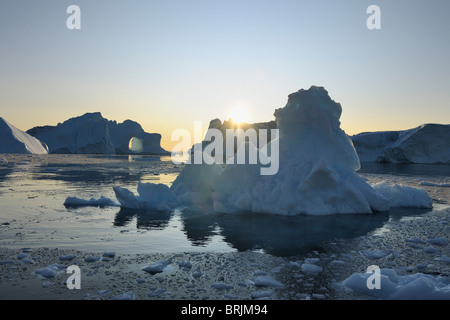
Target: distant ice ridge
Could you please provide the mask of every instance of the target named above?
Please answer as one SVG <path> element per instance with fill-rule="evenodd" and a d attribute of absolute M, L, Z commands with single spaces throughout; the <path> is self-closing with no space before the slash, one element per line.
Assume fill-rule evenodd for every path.
<path fill-rule="evenodd" d="M 450 125 L 438 124 L 425 124 L 412 129 L 400 131 L 366 132 L 352 136 L 351 138 L 360 158 L 361 162 L 377 162 L 400 163 L 431 163 L 450 164 Z"/>
<path fill-rule="evenodd" d="M 0 117 L 0 153 L 18 153 L 41 154 L 47 154 L 48 150 L 47 146 L 39 140 L 23 131 L 20 130 L 10 123 L 4 119 Z"/>
<path fill-rule="evenodd" d="M 322 87 L 313 86 L 307 90 L 302 89 L 290 95 L 286 107 L 275 110 L 275 119 L 279 134 L 279 164 L 279 169 L 276 175 L 261 175 L 259 165 L 228 164 L 224 167 L 218 164 L 187 164 L 170 188 L 148 183 L 138 185 L 138 197 L 126 189 L 119 187 L 114 188 L 118 200 L 123 207 L 156 209 L 173 208 L 180 205 L 226 213 L 243 211 L 289 215 L 302 214 L 321 215 L 341 213 L 371 213 L 375 211 L 385 211 L 394 206 L 431 207 L 432 199 L 424 190 L 408 187 L 383 185 L 372 187 L 356 173 L 360 166 L 359 158 L 351 141 L 340 127 L 341 105 L 330 98 L 327 91 Z M 246 148 L 256 148 L 251 145 L 242 145 Z M 274 140 L 268 142 L 269 150 Z"/>
<path fill-rule="evenodd" d="M 72 118 L 55 126 L 49 126 L 35 127 L 27 131 L 27 133 L 45 142 L 48 146 L 50 153 L 99 154 L 130 154 L 135 153 L 158 154 L 168 154 L 168 152 L 160 147 L 161 135 L 157 133 L 146 133 L 138 123 L 130 120 L 126 120 L 122 123 L 105 119 L 99 111 L 92 113 L 87 113 L 81 116 Z"/>

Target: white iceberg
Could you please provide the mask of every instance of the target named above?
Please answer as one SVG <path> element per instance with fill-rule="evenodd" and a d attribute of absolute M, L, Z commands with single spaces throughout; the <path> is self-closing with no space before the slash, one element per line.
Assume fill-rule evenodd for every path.
<path fill-rule="evenodd" d="M 39 154 L 47 154 L 48 150 L 46 145 L 36 138 L 17 128 L 4 119 L 0 117 L 0 153 L 16 153 Z"/>
<path fill-rule="evenodd" d="M 135 153 L 139 154 L 143 153 L 148 154 L 168 154 L 160 145 L 161 135 L 157 133 L 146 133 L 137 122 L 127 120 L 119 124 L 115 121 L 110 121 L 104 118 L 99 111 L 93 113 L 87 113 L 81 116 L 69 119 L 55 126 L 49 126 L 35 127 L 27 131 L 27 133 L 39 139 L 47 144 L 49 149 L 50 153 L 89 154 L 131 154 Z"/>
<path fill-rule="evenodd" d="M 429 164 L 433 163 L 450 164 L 450 125 L 440 124 L 424 124 L 415 128 L 401 131 L 364 132 L 353 136 L 351 138 L 360 158 L 361 162 L 376 162 L 399 163 L 418 163 Z"/>
<path fill-rule="evenodd" d="M 279 144 L 279 171 L 273 175 L 261 175 L 261 164 L 228 164 L 224 167 L 216 163 L 188 164 L 174 181 L 171 187 L 159 190 L 152 184 L 139 184 L 140 190 L 149 189 L 154 193 L 139 191 L 139 197 L 125 189 L 118 187 L 114 188 L 118 200 L 123 207 L 140 208 L 144 206 L 156 208 L 161 204 L 163 208 L 182 205 L 228 213 L 245 211 L 288 215 L 303 214 L 321 215 L 341 213 L 371 213 L 375 211 L 385 211 L 394 206 L 406 206 L 431 207 L 431 199 L 425 191 L 409 187 L 379 186 L 374 188 L 356 173 L 360 166 L 359 158 L 351 141 L 340 127 L 341 105 L 330 98 L 327 91 L 322 87 L 313 86 L 308 90 L 301 90 L 290 95 L 286 106 L 275 111 L 275 120 L 280 134 L 266 145 L 273 152 L 270 146 Z M 245 143 L 242 147 L 250 149 L 256 147 Z"/>

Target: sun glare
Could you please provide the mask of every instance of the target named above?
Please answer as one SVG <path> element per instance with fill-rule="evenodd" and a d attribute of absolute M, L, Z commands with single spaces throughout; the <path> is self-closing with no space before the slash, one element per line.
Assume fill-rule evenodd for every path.
<path fill-rule="evenodd" d="M 230 113 L 230 117 L 232 120 L 234 122 L 238 124 L 248 121 L 248 113 L 245 107 L 241 106 L 236 106 L 238 107 L 233 108 Z"/>

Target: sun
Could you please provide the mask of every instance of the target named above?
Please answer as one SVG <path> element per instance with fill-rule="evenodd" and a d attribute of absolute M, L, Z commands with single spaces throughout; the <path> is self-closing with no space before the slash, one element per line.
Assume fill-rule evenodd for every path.
<path fill-rule="evenodd" d="M 230 112 L 229 116 L 234 123 L 240 124 L 245 122 L 248 121 L 248 112 L 245 106 L 240 105 L 235 107 L 234 107 Z"/>

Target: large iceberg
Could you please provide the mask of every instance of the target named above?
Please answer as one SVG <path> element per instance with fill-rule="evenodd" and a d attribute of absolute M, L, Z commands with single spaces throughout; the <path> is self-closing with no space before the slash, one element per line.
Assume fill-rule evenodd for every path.
<path fill-rule="evenodd" d="M 428 164 L 433 163 L 446 164 L 450 164 L 450 125 L 440 124 L 425 124 L 408 130 L 398 131 L 365 132 L 352 136 L 351 138 L 360 158 L 361 162 L 412 163 L 421 163 Z"/>
<path fill-rule="evenodd" d="M 41 141 L 21 130 L 17 128 L 1 117 L 0 118 L 0 153 L 18 153 L 41 154 L 47 154 L 48 150 L 46 144 L 41 142 Z"/>
<path fill-rule="evenodd" d="M 289 215 L 302 214 L 322 215 L 341 213 L 371 213 L 375 211 L 387 211 L 392 205 L 408 206 L 431 207 L 431 197 L 421 189 L 386 186 L 372 187 L 356 173 L 360 166 L 359 158 L 351 141 L 340 127 L 341 105 L 330 98 L 327 91 L 322 87 L 313 86 L 307 90 L 302 89 L 290 95 L 286 107 L 275 110 L 275 121 L 280 133 L 265 146 L 273 154 L 278 152 L 278 170 L 275 175 L 261 175 L 261 164 L 240 164 L 236 162 L 224 165 L 210 162 L 203 153 L 203 164 L 187 164 L 169 188 L 165 188 L 161 194 L 151 196 L 151 201 L 147 201 L 148 193 L 143 190 L 159 191 L 154 187 L 150 188 L 140 184 L 137 196 L 125 189 L 118 187 L 114 188 L 121 206 L 155 209 L 173 207 L 180 205 L 203 210 L 212 210 L 218 212 L 253 212 Z M 247 142 L 240 147 L 248 151 L 257 147 Z M 394 202 L 395 197 L 412 200 L 408 202 Z M 407 198 L 401 195 L 407 192 Z"/>
<path fill-rule="evenodd" d="M 157 154 L 165 154 L 169 153 L 160 146 L 161 135 L 157 133 L 148 133 L 144 131 L 140 125 L 136 122 L 129 120 L 119 123 L 105 119 L 99 111 L 92 113 L 87 113 L 81 116 L 72 118 L 55 126 L 49 126 L 35 127 L 27 131 L 27 133 L 43 141 L 48 145 L 50 153 L 96 154 L 130 154 L 134 153 Z"/>

